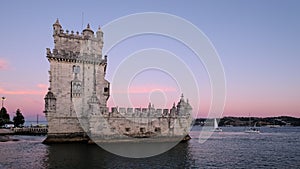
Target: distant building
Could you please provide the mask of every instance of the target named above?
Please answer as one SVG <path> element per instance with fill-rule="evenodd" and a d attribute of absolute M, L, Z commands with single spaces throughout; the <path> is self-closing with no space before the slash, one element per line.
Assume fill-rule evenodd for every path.
<path fill-rule="evenodd" d="M 14 124 L 6 124 L 5 123 L 4 128 L 14 128 Z"/>

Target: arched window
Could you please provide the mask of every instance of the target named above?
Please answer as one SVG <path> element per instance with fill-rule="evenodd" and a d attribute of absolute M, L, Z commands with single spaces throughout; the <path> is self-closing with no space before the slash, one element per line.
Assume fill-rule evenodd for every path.
<path fill-rule="evenodd" d="M 76 65 L 73 65 L 73 73 L 77 74 L 80 73 L 80 66 Z"/>

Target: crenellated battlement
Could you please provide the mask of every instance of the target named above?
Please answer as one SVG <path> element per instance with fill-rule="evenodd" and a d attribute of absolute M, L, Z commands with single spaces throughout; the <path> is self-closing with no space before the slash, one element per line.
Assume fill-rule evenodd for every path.
<path fill-rule="evenodd" d="M 47 57 L 50 58 L 57 58 L 61 59 L 65 58 L 72 59 L 76 59 L 80 57 L 78 56 L 86 56 L 80 60 L 97 60 L 101 62 L 102 57 L 103 39 L 103 33 L 99 26 L 95 36 L 93 29 L 92 31 L 89 24 L 88 23 L 87 28 L 84 29 L 80 35 L 78 31 L 74 35 L 74 31 L 69 32 L 67 29 L 65 32 L 60 24 L 58 18 L 53 25 L 54 50 L 53 48 L 52 54 L 50 50 L 51 49 L 47 49 Z"/>
<path fill-rule="evenodd" d="M 192 112 L 191 113 L 192 109 L 189 103 L 182 99 L 178 102 L 177 106 L 175 106 L 175 102 L 171 109 L 155 109 L 154 107 L 150 102 L 148 108 L 132 108 L 116 107 L 112 107 L 110 112 L 108 111 L 109 109 L 110 108 L 106 107 L 105 113 L 101 113 L 103 114 L 110 117 L 134 117 L 139 118 L 137 117 L 148 118 L 159 118 L 170 117 L 168 118 L 183 117 L 190 116 Z"/>
<path fill-rule="evenodd" d="M 58 19 L 57 19 L 55 23 L 53 25 L 53 36 L 58 36 L 70 39 L 83 40 L 89 40 L 98 41 L 102 40 L 103 36 L 103 33 L 100 27 L 98 29 L 95 37 L 94 31 L 91 29 L 89 24 L 87 24 L 87 27 L 83 30 L 81 34 L 80 35 L 78 31 L 77 30 L 75 35 L 73 30 L 72 30 L 69 35 L 69 30 L 64 31 Z"/>
<path fill-rule="evenodd" d="M 106 65 L 107 63 L 107 58 L 106 54 L 103 59 L 102 57 L 94 54 L 83 53 L 70 51 L 67 51 L 63 49 L 59 50 L 57 49 L 53 49 L 51 53 L 50 47 L 45 49 L 47 50 L 46 57 L 49 59 L 60 61 L 73 62 L 83 62 L 92 64 L 93 63 Z"/>
<path fill-rule="evenodd" d="M 112 141 L 113 139 L 117 140 L 122 139 L 134 138 L 163 137 L 179 137 L 187 135 L 187 133 L 192 121 L 191 115 L 192 113 L 192 109 L 188 102 L 184 100 L 182 95 L 181 99 L 175 107 L 175 102 L 171 109 L 155 109 L 153 105 L 150 102 L 147 108 L 136 108 L 112 107 L 110 112 L 108 107 L 100 107 L 97 110 L 97 104 L 92 104 L 96 106 L 95 108 L 90 104 L 88 113 L 87 114 L 89 121 L 81 120 L 81 123 L 90 134 L 94 138 L 96 138 L 96 142 L 104 142 L 108 140 Z"/>

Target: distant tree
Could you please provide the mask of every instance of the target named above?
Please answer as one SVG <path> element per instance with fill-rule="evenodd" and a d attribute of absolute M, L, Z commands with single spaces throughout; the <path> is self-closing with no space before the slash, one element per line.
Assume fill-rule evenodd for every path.
<path fill-rule="evenodd" d="M 24 121 L 25 123 L 24 117 L 21 112 L 20 109 L 17 109 L 16 112 L 16 116 L 14 116 L 13 120 L 15 127 L 19 127 L 24 124 Z"/>
<path fill-rule="evenodd" d="M 0 126 L 2 126 L 10 121 L 10 118 L 8 113 L 7 112 L 6 108 L 2 107 L 0 111 Z"/>

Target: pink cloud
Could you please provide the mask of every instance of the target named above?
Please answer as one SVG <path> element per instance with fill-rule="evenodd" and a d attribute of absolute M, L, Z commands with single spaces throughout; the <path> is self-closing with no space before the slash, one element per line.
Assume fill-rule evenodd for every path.
<path fill-rule="evenodd" d="M 168 92 L 174 92 L 178 91 L 178 89 L 174 87 L 170 86 L 165 86 L 151 85 L 147 86 L 143 85 L 144 86 L 130 86 L 127 91 L 120 90 L 114 89 L 112 92 L 116 94 L 121 94 L 125 93 L 132 94 L 144 94 L 151 93 L 151 92 L 159 90 L 159 91 Z"/>
<path fill-rule="evenodd" d="M 29 90 L 12 90 L 0 88 L 0 93 L 4 95 L 45 95 L 48 86 L 45 84 L 38 84 L 37 87 L 39 89 Z"/>
<path fill-rule="evenodd" d="M 47 90 L 48 89 L 48 85 L 46 84 L 37 84 L 37 87 L 43 90 Z"/>
<path fill-rule="evenodd" d="M 150 102 L 155 105 L 156 108 L 168 108 L 172 107 L 173 103 L 178 101 L 178 100 L 180 96 L 180 89 L 179 89 L 175 86 L 159 84 L 150 84 L 142 85 L 138 84 L 140 85 L 132 85 L 127 88 L 122 88 L 118 86 L 114 86 L 111 91 L 112 91 L 112 95 L 109 100 L 108 102 L 108 106 L 110 107 L 114 106 L 127 107 L 147 107 L 149 103 Z"/>
<path fill-rule="evenodd" d="M 177 89 L 173 87 L 159 86 L 133 86 L 135 87 L 130 87 L 129 89 L 129 93 L 141 94 L 142 93 L 149 93 L 153 91 L 159 90 L 165 92 L 173 92 L 177 91 Z"/>
<path fill-rule="evenodd" d="M 4 59 L 0 58 L 0 70 L 7 70 L 9 67 L 8 61 L 7 61 Z"/>
<path fill-rule="evenodd" d="M 0 89 L 0 93 L 4 94 L 5 96 L 5 94 L 10 95 L 38 95 L 45 94 L 45 92 L 44 91 L 36 90 L 5 90 L 1 88 Z"/>

